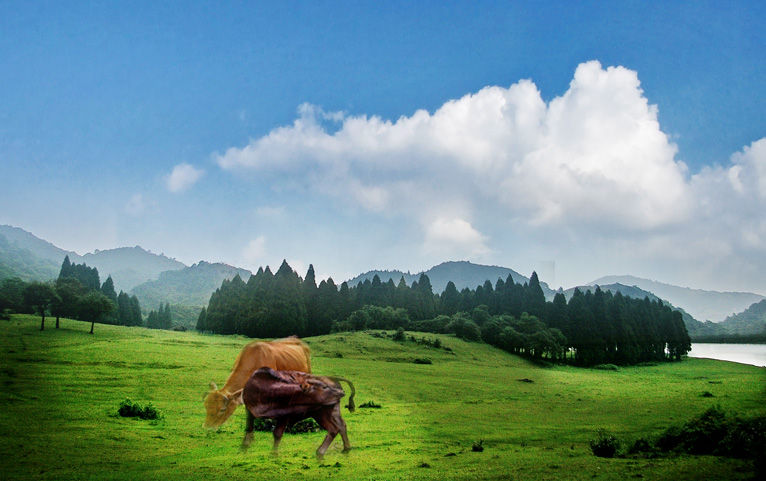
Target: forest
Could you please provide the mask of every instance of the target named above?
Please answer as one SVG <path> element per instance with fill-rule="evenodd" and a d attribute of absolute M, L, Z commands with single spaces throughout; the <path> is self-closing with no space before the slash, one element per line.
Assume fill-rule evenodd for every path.
<path fill-rule="evenodd" d="M 284 261 L 276 273 L 262 268 L 245 282 L 239 275 L 226 281 L 212 294 L 207 307 L 201 311 L 197 325 L 199 331 L 221 334 L 239 334 L 255 338 L 270 338 L 297 335 L 303 337 L 327 334 L 332 332 L 374 329 L 431 333 L 450 333 L 469 341 L 488 343 L 510 352 L 533 359 L 587 366 L 608 364 L 623 365 L 678 360 L 691 350 L 691 342 L 680 313 L 658 301 L 634 299 L 597 288 L 593 291 L 576 291 L 569 302 L 560 291 L 550 303 L 546 300 L 537 275 L 533 273 L 528 283 L 514 283 L 510 276 L 506 280 L 498 279 L 494 285 L 489 280 L 473 289 L 465 288 L 459 291 L 451 281 L 441 294 L 434 293 L 428 276 L 423 274 L 409 286 L 405 280 L 382 282 L 379 276 L 350 287 L 345 281 L 338 287 L 330 277 L 317 285 L 314 269 L 311 265 L 303 279 Z"/>
<path fill-rule="evenodd" d="M 15 277 L 4 279 L 0 284 L 0 314 L 4 315 L 8 312 L 21 313 L 37 313 L 41 315 L 41 330 L 45 329 L 45 318 L 48 313 L 56 318 L 56 328 L 58 328 L 61 317 L 87 321 L 93 324 L 98 323 L 132 326 L 143 326 L 143 319 L 138 298 L 121 291 L 117 294 L 111 275 L 102 283 L 97 269 L 88 265 L 72 263 L 67 255 L 63 262 L 58 276 L 54 282 L 25 281 Z M 161 304 L 159 313 L 152 310 L 147 327 L 170 328 L 171 324 L 169 305 L 164 308 Z"/>

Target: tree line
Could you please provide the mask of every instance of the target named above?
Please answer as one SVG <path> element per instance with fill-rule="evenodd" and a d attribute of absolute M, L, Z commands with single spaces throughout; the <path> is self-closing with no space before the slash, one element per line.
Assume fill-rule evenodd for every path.
<path fill-rule="evenodd" d="M 331 278 L 317 284 L 314 269 L 310 266 L 304 280 L 284 261 L 277 272 L 261 268 L 245 282 L 239 275 L 225 281 L 211 296 L 208 306 L 201 311 L 197 325 L 197 330 L 220 334 L 239 334 L 259 338 L 283 337 L 288 335 L 313 336 L 340 331 L 374 329 L 403 329 L 422 332 L 451 333 L 470 341 L 483 341 L 514 353 L 533 358 L 587 365 L 610 363 L 623 365 L 666 360 L 678 360 L 691 349 L 691 343 L 680 313 L 658 301 L 635 299 L 597 289 L 584 292 L 576 289 L 570 301 L 559 291 L 551 302 L 547 301 L 535 272 L 525 284 L 515 283 L 511 276 L 494 284 L 488 281 L 474 289 L 465 288 L 459 291 L 451 281 L 441 294 L 434 294 L 427 275 L 423 274 L 410 286 L 403 280 L 382 282 L 379 275 L 351 287 L 345 282 L 337 287 Z"/>
<path fill-rule="evenodd" d="M 0 284 L 0 312 L 37 313 L 41 316 L 41 331 L 45 328 L 46 315 L 55 316 L 57 329 L 59 327 L 61 317 L 91 322 L 91 334 L 95 323 L 101 323 L 132 326 L 143 326 L 143 321 L 139 299 L 135 296 L 130 296 L 124 292 L 116 293 L 111 275 L 101 284 L 98 270 L 85 264 L 73 264 L 67 255 L 63 262 L 58 276 L 55 281 L 49 282 L 32 281 L 26 282 L 18 278 L 4 279 Z"/>

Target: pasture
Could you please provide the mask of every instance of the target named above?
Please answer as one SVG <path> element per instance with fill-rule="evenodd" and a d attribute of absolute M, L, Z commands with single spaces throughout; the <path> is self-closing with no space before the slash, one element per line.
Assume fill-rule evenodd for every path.
<path fill-rule="evenodd" d="M 304 339 L 311 347 L 314 373 L 345 376 L 355 383 L 357 406 L 373 400 L 381 408 L 358 408 L 355 414 L 342 409 L 354 450 L 344 455 L 338 438 L 321 461 L 313 456 L 325 433 L 284 435 L 280 457 L 271 457 L 271 433 L 257 433 L 248 453 L 240 454 L 245 415 L 242 406 L 218 432 L 204 431 L 202 398 L 211 379 L 222 385 L 246 338 L 97 325 L 93 336 L 88 333 L 91 324 L 63 319 L 59 331 L 50 323 L 41 333 L 38 317 L 18 315 L 0 323 L 0 437 L 0 460 L 4 479 L 185 480 L 336 479 L 340 480 L 497 479 L 749 479 L 753 474 L 747 461 L 685 455 L 654 459 L 634 457 L 604 459 L 593 456 L 588 445 L 602 427 L 627 440 L 655 435 L 670 425 L 682 423 L 713 405 L 745 416 L 765 412 L 766 369 L 717 361 L 689 359 L 679 363 L 607 371 L 561 366 L 543 368 L 483 344 L 468 343 L 449 336 L 413 333 L 418 338 L 440 339 L 443 348 L 410 341 L 398 342 L 375 333 L 345 333 Z M 125 398 L 145 404 L 150 402 L 165 415 L 159 422 L 118 416 L 116 411 Z M 471 447 L 480 442 L 485 450 L 476 453 Z M 428 359 L 431 365 L 413 362 Z"/>

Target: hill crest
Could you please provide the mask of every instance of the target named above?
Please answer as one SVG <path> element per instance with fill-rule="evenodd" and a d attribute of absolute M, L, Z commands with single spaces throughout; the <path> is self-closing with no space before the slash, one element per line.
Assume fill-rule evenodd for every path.
<path fill-rule="evenodd" d="M 658 297 L 669 302 L 675 306 L 681 307 L 696 319 L 700 321 L 722 322 L 728 316 L 745 310 L 753 304 L 766 298 L 758 294 L 741 292 L 725 292 L 711 291 L 681 287 L 628 275 L 620 276 L 606 276 L 591 282 L 592 285 L 622 284 L 628 286 L 634 286 L 652 293 Z"/>

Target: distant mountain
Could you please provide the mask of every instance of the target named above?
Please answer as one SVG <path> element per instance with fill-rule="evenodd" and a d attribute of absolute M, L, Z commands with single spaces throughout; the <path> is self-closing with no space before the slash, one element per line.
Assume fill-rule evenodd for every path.
<path fill-rule="evenodd" d="M 163 272 L 180 270 L 186 268 L 186 265 L 174 259 L 167 257 L 163 254 L 158 255 L 147 251 L 138 246 L 98 251 L 86 254 L 81 258 L 88 266 L 97 268 L 102 282 L 111 274 L 117 292 L 121 290 L 128 292 L 136 286 L 145 282 L 156 279 Z"/>
<path fill-rule="evenodd" d="M 238 273 L 245 282 L 252 276 L 250 271 L 219 263 L 209 263 L 202 261 L 195 265 L 178 270 L 166 271 L 160 274 L 158 279 L 142 283 L 131 290 L 130 294 L 137 296 L 142 307 L 147 310 L 157 309 L 160 303 L 197 307 L 206 306 L 211 296 L 221 285 L 225 279 L 233 279 Z"/>
<path fill-rule="evenodd" d="M 576 288 L 577 289 L 584 293 L 589 290 L 593 293 L 598 285 L 602 291 L 610 291 L 614 293 L 620 292 L 624 296 L 639 299 L 647 297 L 652 301 L 662 300 L 659 297 L 652 293 L 644 290 L 636 286 L 629 286 L 618 283 L 613 284 L 598 284 L 579 286 L 565 290 L 563 292 L 568 302 L 571 298 Z"/>
<path fill-rule="evenodd" d="M 368 279 L 372 280 L 376 274 L 385 284 L 391 278 L 396 284 L 403 276 L 408 286 L 417 281 L 424 272 L 429 277 L 434 294 L 441 294 L 451 280 L 459 291 L 465 288 L 474 289 L 489 280 L 494 287 L 498 279 L 506 280 L 510 274 L 515 283 L 523 284 L 530 282 L 528 278 L 511 269 L 497 266 L 490 266 L 475 264 L 463 261 L 446 262 L 433 267 L 426 271 L 416 274 L 404 273 L 400 271 L 383 271 L 375 270 L 364 273 L 348 281 L 348 286 L 353 287 Z M 546 296 L 552 298 L 554 292 L 544 283 L 540 283 Z"/>
<path fill-rule="evenodd" d="M 700 290 L 681 287 L 631 276 L 607 276 L 589 283 L 593 285 L 604 285 L 617 283 L 630 286 L 634 286 L 654 294 L 660 298 L 668 301 L 677 307 L 681 307 L 696 319 L 702 321 L 720 322 L 728 316 L 741 312 L 753 304 L 765 299 L 766 297 L 753 293 L 733 292 L 723 292 Z"/>
<path fill-rule="evenodd" d="M 724 328 L 727 334 L 739 334 L 743 335 L 756 334 L 761 334 L 766 333 L 766 300 L 761 300 L 760 302 L 752 304 L 749 308 L 742 312 L 728 317 L 719 324 Z"/>
<path fill-rule="evenodd" d="M 9 277 L 16 276 L 26 280 L 49 280 L 57 277 L 65 257 L 69 256 L 71 262 L 79 264 L 84 263 L 98 270 L 101 283 L 111 274 L 115 285 L 115 290 L 127 292 L 138 284 L 157 278 L 161 272 L 186 268 L 183 263 L 162 255 L 153 254 L 137 246 L 98 251 L 81 256 L 75 252 L 63 250 L 25 230 L 7 225 L 0 225 L 0 264 L 0 277 Z"/>
<path fill-rule="evenodd" d="M 0 225 L 0 235 L 4 236 L 11 245 L 15 244 L 17 248 L 29 250 L 32 253 L 41 258 L 57 263 L 60 268 L 65 256 L 70 255 L 70 261 L 80 263 L 82 258 L 77 253 L 59 248 L 47 241 L 41 239 L 26 230 L 8 225 Z M 58 276 L 58 269 L 54 276 Z"/>
<path fill-rule="evenodd" d="M 46 281 L 54 278 L 58 275 L 60 268 L 60 264 L 48 259 L 39 256 L 30 250 L 19 246 L 18 242 L 10 242 L 5 235 L 0 234 L 0 279 L 16 277 L 20 278 L 25 281 Z"/>

